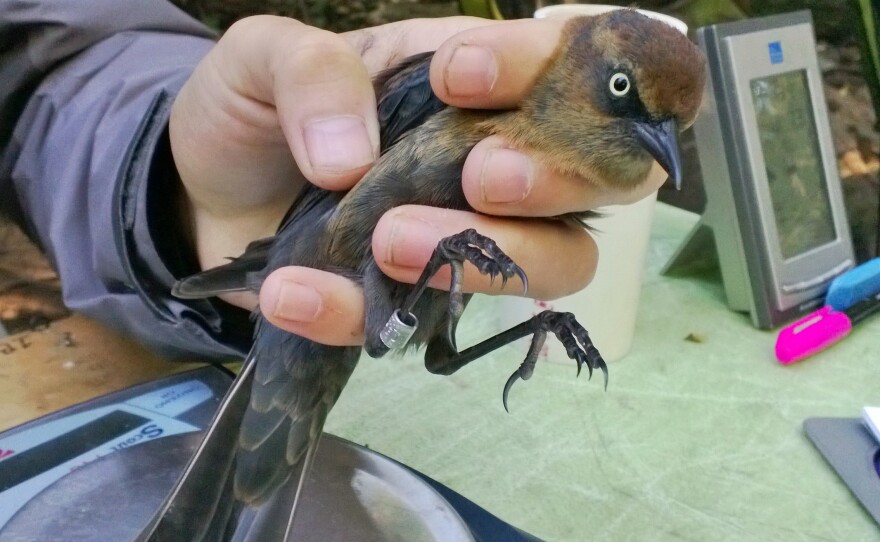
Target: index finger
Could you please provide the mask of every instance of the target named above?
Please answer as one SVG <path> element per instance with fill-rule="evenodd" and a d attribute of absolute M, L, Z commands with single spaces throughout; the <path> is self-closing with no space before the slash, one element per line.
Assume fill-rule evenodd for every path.
<path fill-rule="evenodd" d="M 509 108 L 518 104 L 531 89 L 535 81 L 544 71 L 559 46 L 564 20 L 534 20 L 524 19 L 467 29 L 454 35 L 437 49 L 431 64 L 430 80 L 433 89 L 439 98 L 450 105 L 466 108 Z"/>
<path fill-rule="evenodd" d="M 534 20 L 496 21 L 471 17 L 450 17 L 439 19 L 414 19 L 341 34 L 361 55 L 371 76 L 398 63 L 409 56 L 427 51 L 436 50 L 431 67 L 431 82 L 433 90 L 440 99 L 453 106 L 471 108 L 507 108 L 515 106 L 529 91 L 552 57 L 560 41 L 562 26 L 561 20 Z"/>
<path fill-rule="evenodd" d="M 470 29 L 498 24 L 500 22 L 476 17 L 458 16 L 434 19 L 411 19 L 343 33 L 339 35 L 358 51 L 371 76 L 375 76 L 381 71 L 396 65 L 408 57 L 420 53 L 437 50 L 442 44 L 460 32 Z"/>

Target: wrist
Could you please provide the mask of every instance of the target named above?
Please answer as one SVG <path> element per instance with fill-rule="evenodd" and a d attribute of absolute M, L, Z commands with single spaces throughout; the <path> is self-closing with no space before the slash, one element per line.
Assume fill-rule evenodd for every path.
<path fill-rule="evenodd" d="M 147 221 L 158 255 L 172 275 L 176 278 L 181 278 L 199 271 L 200 267 L 196 249 L 191 206 L 173 159 L 167 128 L 158 142 L 153 159 L 147 191 Z"/>

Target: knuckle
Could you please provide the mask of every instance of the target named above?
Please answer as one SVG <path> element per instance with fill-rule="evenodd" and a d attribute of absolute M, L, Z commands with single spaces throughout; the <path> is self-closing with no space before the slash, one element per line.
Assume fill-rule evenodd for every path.
<path fill-rule="evenodd" d="M 237 20 L 226 30 L 221 38 L 221 41 L 227 41 L 236 40 L 243 36 L 249 36 L 255 31 L 255 27 L 259 25 L 260 16 L 250 16 Z"/>
<path fill-rule="evenodd" d="M 276 26 L 282 23 L 289 27 L 301 28 L 305 26 L 295 20 L 268 15 L 254 15 L 237 20 L 223 34 L 221 41 L 230 41 L 238 43 L 239 40 L 265 34 L 268 30 L 270 26 Z"/>
<path fill-rule="evenodd" d="M 296 40 L 288 42 L 281 56 L 281 61 L 284 65 L 282 73 L 286 72 L 289 76 L 288 84 L 301 85 L 329 84 L 360 75 L 366 71 L 357 53 L 345 40 L 333 33 L 321 30 L 311 30 L 299 35 Z"/>

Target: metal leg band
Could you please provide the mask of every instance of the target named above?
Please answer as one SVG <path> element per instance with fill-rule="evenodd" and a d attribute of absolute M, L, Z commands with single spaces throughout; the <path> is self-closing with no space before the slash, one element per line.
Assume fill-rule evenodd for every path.
<path fill-rule="evenodd" d="M 404 348 L 415 332 L 418 326 L 418 319 L 411 313 L 407 313 L 406 318 L 402 316 L 400 309 L 397 309 L 392 315 L 381 331 L 379 336 L 382 343 L 390 349 L 399 349 Z M 412 323 L 406 323 L 408 321 Z"/>

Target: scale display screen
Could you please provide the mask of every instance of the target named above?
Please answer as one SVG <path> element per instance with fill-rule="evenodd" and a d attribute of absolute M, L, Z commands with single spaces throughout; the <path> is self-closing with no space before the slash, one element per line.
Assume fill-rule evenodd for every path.
<path fill-rule="evenodd" d="M 835 229 L 807 79 L 806 70 L 796 70 L 789 72 L 750 80 L 751 95 L 756 116 L 780 247 L 783 258 L 788 259 L 836 240 Z"/>
<path fill-rule="evenodd" d="M 149 418 L 119 410 L 115 410 L 88 422 L 66 433 L 45 441 L 21 453 L 14 454 L 0 463 L 0 492 L 4 492 L 59 465 L 78 457 L 151 421 Z"/>

